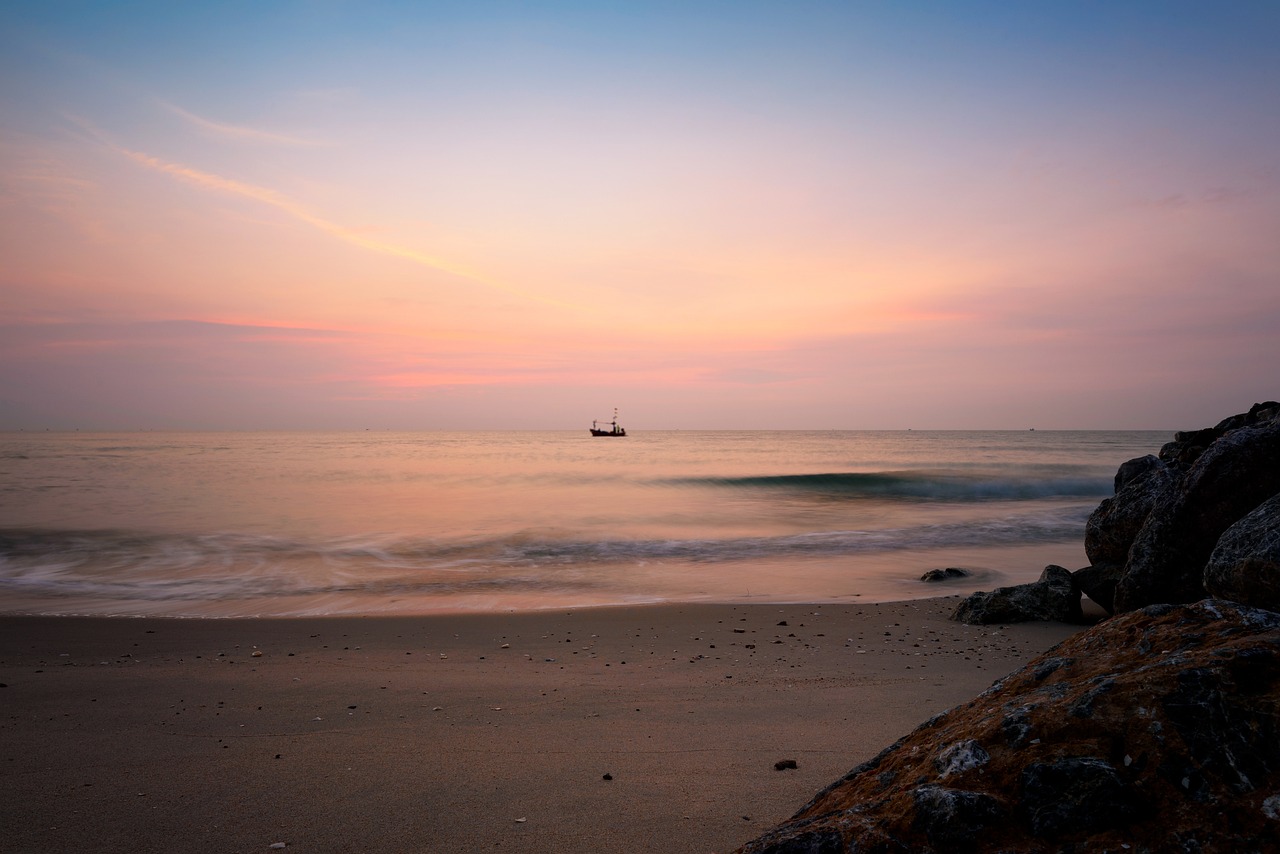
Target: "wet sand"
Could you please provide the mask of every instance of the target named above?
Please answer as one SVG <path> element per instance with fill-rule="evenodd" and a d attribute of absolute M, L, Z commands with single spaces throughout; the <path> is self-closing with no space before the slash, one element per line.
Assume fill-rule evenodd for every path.
<path fill-rule="evenodd" d="M 89 851 L 310 851 L 727 852 L 788 817 L 823 787 L 938 712 L 964 701 L 1079 628 L 1055 623 L 970 628 L 945 619 L 958 600 L 949 598 L 874 605 L 682 605 L 460 616 L 220 620 L 0 617 L 0 851 Z"/>

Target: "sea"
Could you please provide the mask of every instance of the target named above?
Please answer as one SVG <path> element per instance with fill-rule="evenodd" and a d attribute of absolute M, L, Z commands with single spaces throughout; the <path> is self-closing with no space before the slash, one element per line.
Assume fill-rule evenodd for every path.
<path fill-rule="evenodd" d="M 1084 567 L 1083 533 L 1087 516 L 1109 494 L 1120 463 L 1158 450 L 1172 432 L 1098 431 L 634 431 L 624 438 L 594 438 L 585 430 L 542 432 L 0 432 L 0 614 L 213 617 L 416 614 L 554 609 L 659 603 L 863 603 L 952 595 L 1035 580 L 1047 564 Z M 928 569 L 960 567 L 969 575 L 946 583 L 921 580 Z"/>

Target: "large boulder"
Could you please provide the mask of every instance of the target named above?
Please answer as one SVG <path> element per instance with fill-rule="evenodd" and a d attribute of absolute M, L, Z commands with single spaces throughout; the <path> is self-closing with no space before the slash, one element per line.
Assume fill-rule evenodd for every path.
<path fill-rule="evenodd" d="M 1231 526 L 1219 539 L 1204 571 L 1204 585 L 1212 595 L 1259 607 L 1280 611 L 1280 492 Z"/>
<path fill-rule="evenodd" d="M 996 684 L 974 700 L 935 717 L 819 793 L 787 822 L 739 849 L 742 854 L 1007 851 L 1032 852 L 1148 851 L 1259 852 L 1280 850 L 1280 614 L 1216 599 L 1189 605 L 1154 606 L 1106 621 L 1069 639 Z"/>
<path fill-rule="evenodd" d="M 1113 564 L 1122 565 L 1126 563 L 1131 546 L 1152 510 L 1167 500 L 1172 493 L 1180 477 L 1179 471 L 1152 454 L 1123 463 L 1115 478 L 1115 496 L 1102 501 L 1086 522 L 1084 546 L 1087 557 L 1093 565 Z"/>
<path fill-rule="evenodd" d="M 962 600 L 952 614 L 951 619 L 973 625 L 1035 621 L 1083 622 L 1080 598 L 1080 591 L 1071 572 L 1059 566 L 1050 565 L 1045 568 L 1037 582 L 976 592 Z"/>
<path fill-rule="evenodd" d="M 1204 597 L 1203 572 L 1220 536 L 1237 521 L 1280 490 L 1280 423 L 1273 422 L 1232 430 L 1211 443 L 1195 460 L 1167 499 L 1152 508 L 1130 548 L 1125 571 L 1116 588 L 1114 607 L 1119 613 L 1156 603 L 1186 603 Z"/>

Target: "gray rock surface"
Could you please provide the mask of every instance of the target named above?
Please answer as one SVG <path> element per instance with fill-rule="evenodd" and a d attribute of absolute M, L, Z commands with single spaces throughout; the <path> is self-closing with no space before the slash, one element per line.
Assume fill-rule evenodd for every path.
<path fill-rule="evenodd" d="M 1231 526 L 1219 539 L 1204 571 L 1204 585 L 1211 595 L 1255 606 L 1280 611 L 1280 492 Z"/>

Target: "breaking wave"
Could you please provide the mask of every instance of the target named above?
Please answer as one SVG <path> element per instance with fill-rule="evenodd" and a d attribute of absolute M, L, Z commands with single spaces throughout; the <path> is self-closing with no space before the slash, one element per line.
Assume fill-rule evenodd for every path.
<path fill-rule="evenodd" d="M 760 490 L 831 498 L 965 502 L 1059 498 L 1102 498 L 1113 491 L 1113 479 L 1109 476 L 1063 473 L 1035 473 L 1023 471 L 1016 475 L 946 471 L 887 471 L 863 473 L 830 473 L 694 478 L 667 481 L 667 483 L 737 489 Z"/>

